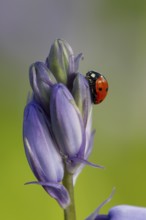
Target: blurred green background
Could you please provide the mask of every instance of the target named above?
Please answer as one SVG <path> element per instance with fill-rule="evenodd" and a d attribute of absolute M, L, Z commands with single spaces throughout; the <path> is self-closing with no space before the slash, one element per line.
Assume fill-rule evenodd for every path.
<path fill-rule="evenodd" d="M 48 53 L 51 45 L 56 38 L 63 38 L 67 40 L 74 50 L 75 54 L 83 52 L 84 58 L 80 66 L 80 71 L 84 74 L 90 69 L 103 73 L 109 82 L 109 93 L 106 99 L 102 104 L 94 106 L 93 115 L 93 127 L 96 131 L 93 151 L 89 161 L 104 165 L 106 169 L 102 170 L 86 167 L 78 178 L 75 189 L 75 196 L 77 211 L 77 219 L 82 220 L 92 212 L 102 201 L 108 197 L 113 187 L 116 186 L 116 192 L 111 202 L 101 209 L 101 213 L 107 213 L 110 207 L 119 204 L 130 204 L 140 206 L 146 206 L 146 1 L 142 0 L 89 0 L 59 0 L 40 0 L 0 0 L 0 78 L 0 131 L 1 135 L 0 142 L 0 219 L 7 220 L 42 220 L 52 219 L 63 220 L 63 213 L 57 202 L 47 195 L 41 187 L 33 185 L 24 187 L 24 183 L 35 179 L 29 167 L 24 153 L 22 139 L 22 130 L 23 110 L 26 102 L 27 94 L 30 89 L 28 78 L 28 69 L 30 64 L 37 60 L 44 60 Z"/>

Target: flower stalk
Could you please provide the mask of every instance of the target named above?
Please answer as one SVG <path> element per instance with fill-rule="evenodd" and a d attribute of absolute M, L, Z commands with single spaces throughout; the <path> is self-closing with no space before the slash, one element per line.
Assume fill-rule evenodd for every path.
<path fill-rule="evenodd" d="M 70 198 L 70 205 L 65 209 L 64 210 L 64 220 L 76 220 L 76 213 L 75 206 L 74 193 L 73 178 L 73 174 L 69 173 L 66 168 L 65 170 L 63 182 L 63 184 L 68 191 Z"/>

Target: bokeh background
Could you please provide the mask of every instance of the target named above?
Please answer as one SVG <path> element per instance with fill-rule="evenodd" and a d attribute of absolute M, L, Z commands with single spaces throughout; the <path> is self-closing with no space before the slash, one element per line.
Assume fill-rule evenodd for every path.
<path fill-rule="evenodd" d="M 44 60 L 48 54 L 51 45 L 56 38 L 63 38 L 67 40 L 74 50 L 75 54 L 83 52 L 84 58 L 80 66 L 80 70 L 83 74 L 92 69 L 104 74 L 109 82 L 109 94 L 105 101 L 101 104 L 93 107 L 93 126 L 96 130 L 94 145 L 94 149 L 90 158 L 90 161 L 104 165 L 106 169 L 102 170 L 86 167 L 78 178 L 75 189 L 75 196 L 77 211 L 77 219 L 82 220 L 87 216 L 105 199 L 109 196 L 113 187 L 116 186 L 116 192 L 111 202 L 101 209 L 101 213 L 107 213 L 110 207 L 119 204 L 130 204 L 140 206 L 146 206 L 146 1 L 142 0 L 72 0 L 0 0 L 0 219 L 7 220 L 29 220 L 52 219 L 63 220 L 63 213 L 56 201 L 49 197 L 41 187 L 33 185 L 24 187 L 24 183 L 35 179 L 29 167 L 24 153 L 22 139 L 22 130 L 23 110 L 26 102 L 27 94 L 30 89 L 28 78 L 28 69 L 31 63 L 38 60 Z"/>

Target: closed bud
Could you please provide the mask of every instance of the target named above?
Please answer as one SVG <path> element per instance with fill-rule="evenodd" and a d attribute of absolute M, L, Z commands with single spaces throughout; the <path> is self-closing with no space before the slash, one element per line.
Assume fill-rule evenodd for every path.
<path fill-rule="evenodd" d="M 52 46 L 50 50 L 50 52 L 46 60 L 46 63 L 49 69 L 51 70 L 58 82 L 61 82 L 65 84 L 67 83 L 67 79 L 69 70 L 69 66 L 70 58 L 71 57 L 73 56 L 73 52 L 71 47 L 70 46 L 67 42 L 60 39 L 57 39 Z"/>
<path fill-rule="evenodd" d="M 74 157 L 78 154 L 83 143 L 84 130 L 81 116 L 76 105 L 74 100 L 71 94 L 66 87 L 62 84 L 56 84 L 52 89 L 51 93 L 50 102 L 50 107 L 51 123 L 54 135 L 56 139 L 59 149 L 62 153 L 62 154 L 67 156 L 70 158 Z"/>
<path fill-rule="evenodd" d="M 88 119 L 88 117 L 92 109 L 91 100 L 89 85 L 87 81 L 83 75 L 78 73 L 75 78 L 73 82 L 73 86 L 72 93 L 76 103 L 81 113 L 84 123 L 85 127 L 86 126 Z"/>
<path fill-rule="evenodd" d="M 54 198 L 58 201 L 58 202 L 63 208 L 67 206 L 70 201 L 68 193 L 64 186 L 59 183 L 63 180 L 64 173 L 64 169 L 62 159 L 60 155 L 57 150 L 56 146 L 51 134 L 50 129 L 49 123 L 45 114 L 43 110 L 36 102 L 33 101 L 27 105 L 25 109 L 24 115 L 23 130 L 24 143 L 26 155 L 27 159 L 32 170 L 34 174 L 38 180 L 38 182 L 34 181 L 29 183 L 34 183 L 42 185 L 45 190 Z"/>
<path fill-rule="evenodd" d="M 48 111 L 49 102 L 50 92 L 51 86 L 56 83 L 56 79 L 44 63 L 40 62 L 35 62 L 37 63 L 32 64 L 29 70 L 29 76 L 31 87 L 32 87 L 35 99 L 41 104 L 46 111 Z"/>

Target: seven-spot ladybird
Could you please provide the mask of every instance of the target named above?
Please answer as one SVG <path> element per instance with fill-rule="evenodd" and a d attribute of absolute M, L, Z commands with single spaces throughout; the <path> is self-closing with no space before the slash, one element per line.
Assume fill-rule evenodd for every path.
<path fill-rule="evenodd" d="M 101 75 L 101 74 L 94 71 L 89 71 L 86 75 L 86 79 L 88 80 L 91 92 L 91 94 L 92 100 L 94 104 L 98 104 L 102 102 L 106 96 L 107 95 L 108 87 L 108 83 L 104 76 Z"/>

